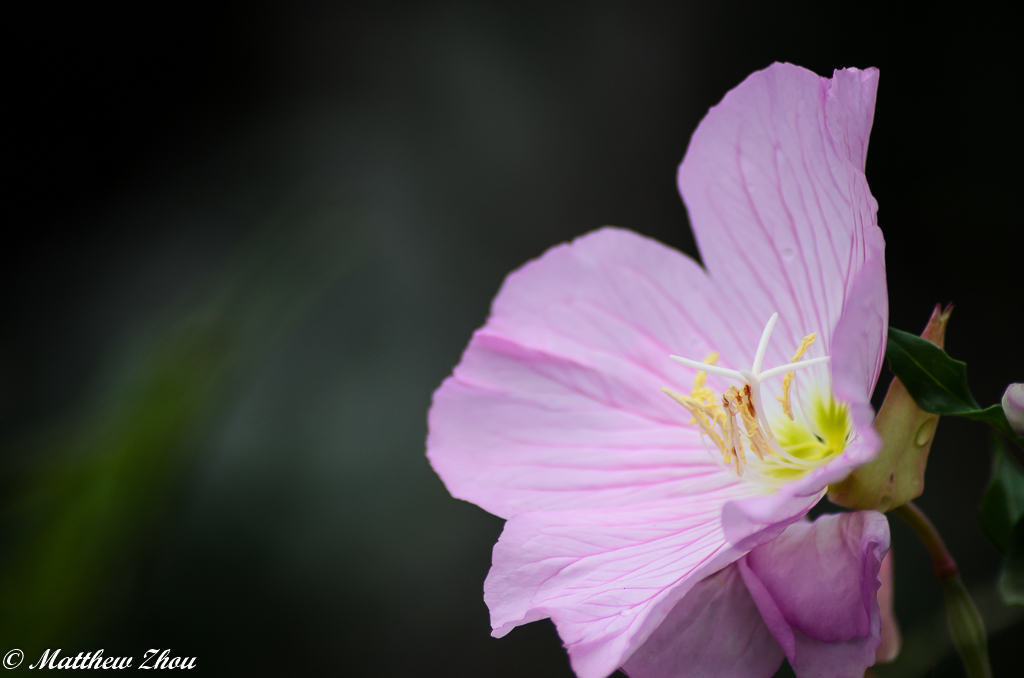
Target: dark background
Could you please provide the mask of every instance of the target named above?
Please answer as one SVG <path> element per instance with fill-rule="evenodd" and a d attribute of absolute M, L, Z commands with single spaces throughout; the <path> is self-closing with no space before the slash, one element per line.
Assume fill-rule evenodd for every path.
<path fill-rule="evenodd" d="M 892 326 L 920 332 L 935 302 L 955 302 L 946 350 L 970 364 L 971 387 L 982 404 L 996 402 L 1010 381 L 1024 381 L 1021 332 L 1020 51 L 1017 24 L 983 3 L 893 11 L 894 4 L 680 3 L 156 3 L 134 6 L 33 4 L 5 10 L 5 204 L 0 343 L 0 501 L 7 504 L 0 533 L 0 583 L 15 591 L 28 570 L 53 597 L 4 606 L 0 653 L 16 646 L 25 614 L 35 614 L 35 635 L 23 643 L 30 662 L 34 646 L 140 654 L 151 646 L 194 657 L 206 675 L 569 676 L 568 663 L 550 622 L 538 622 L 492 640 L 481 590 L 502 521 L 448 496 L 422 455 L 430 393 L 450 371 L 506 274 L 551 246 L 605 224 L 625 226 L 698 256 L 673 179 L 689 138 L 705 111 L 750 73 L 778 59 L 829 75 L 834 68 L 877 66 L 882 72 L 867 172 L 885 236 Z M 53 491 L 51 469 L 89 466 L 70 440 L 112 402 L 137 402 L 127 386 L 145 355 L 218 289 L 225 275 L 257 305 L 283 286 L 310 303 L 252 359 L 234 361 L 231 379 L 168 454 L 180 460 L 130 506 L 118 504 L 105 515 L 146 515 L 125 529 L 85 522 L 48 542 L 47 503 L 17 499 L 59 493 L 68 513 L 106 474 Z M 942 420 L 920 503 L 943 532 L 968 584 L 983 589 L 994 578 L 1000 557 L 978 529 L 974 513 L 988 474 L 987 434 L 980 425 Z M 297 294 L 287 272 L 268 283 L 238 261 L 266 260 L 308 231 L 309 213 L 336 225 L 348 263 Z M 923 551 L 902 526 L 894 524 L 898 613 L 905 628 L 925 628 L 942 601 Z M 1024 658 L 1024 625 L 1005 623 L 991 643 L 998 674 L 1010 675 Z M 86 547 L 92 568 L 76 582 L 85 603 L 50 614 Z M 957 662 L 946 657 L 932 675 L 959 676 Z M 71 543 L 90 545 L 31 550 L 34 543 Z M 115 535 L 108 549 L 89 530 Z"/>

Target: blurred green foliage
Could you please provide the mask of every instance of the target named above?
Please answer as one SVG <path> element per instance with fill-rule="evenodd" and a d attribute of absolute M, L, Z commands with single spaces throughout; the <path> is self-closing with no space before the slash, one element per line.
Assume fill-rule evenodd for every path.
<path fill-rule="evenodd" d="M 978 516 L 985 533 L 1001 553 L 1006 553 L 1011 545 L 1011 532 L 1024 514 L 1024 472 L 1014 458 L 1010 456 L 1001 437 L 993 434 L 992 452 L 993 456 L 991 480 L 983 496 Z"/>
<path fill-rule="evenodd" d="M 993 434 L 993 457 L 991 479 L 982 499 L 978 514 L 978 518 L 985 533 L 1000 552 L 1004 554 L 999 579 L 999 588 L 1004 601 L 1011 604 L 1024 604 L 1024 470 L 1010 454 L 1001 436 Z"/>
<path fill-rule="evenodd" d="M 935 674 L 935 667 L 945 658 L 949 662 L 952 648 L 946 611 L 942 606 L 905 631 L 900 653 L 894 662 L 875 666 L 872 670 L 882 678 L 923 678 Z M 985 627 L 991 637 L 1021 622 L 1024 617 L 1024 610 L 1004 605 L 993 582 L 982 585 L 968 587 L 969 598 L 973 600 L 983 619 Z"/>
<path fill-rule="evenodd" d="M 132 570 L 166 528 L 176 497 L 200 449 L 201 432 L 331 287 L 359 260 L 363 242 L 351 210 L 341 205 L 309 214 L 288 210 L 256 234 L 213 280 L 194 290 L 161 315 L 129 351 L 130 357 L 111 361 L 107 386 L 58 431 L 47 431 L 29 443 L 0 470 L 3 490 L 0 524 L 0 638 L 24 649 L 29 657 L 45 647 L 83 640 L 100 629 L 130 585 Z"/>

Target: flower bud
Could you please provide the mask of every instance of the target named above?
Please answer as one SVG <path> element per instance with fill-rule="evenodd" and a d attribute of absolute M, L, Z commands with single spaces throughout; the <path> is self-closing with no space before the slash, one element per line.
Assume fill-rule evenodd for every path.
<path fill-rule="evenodd" d="M 874 423 L 874 428 L 881 436 L 883 444 L 875 459 L 853 471 L 844 481 L 829 487 L 829 499 L 835 504 L 856 510 L 878 510 L 884 512 L 903 505 L 921 495 L 924 488 L 924 472 L 934 433 L 939 417 L 920 409 L 899 379 L 894 377 Z M 937 304 L 921 336 L 941 348 L 944 344 L 945 329 L 953 308 L 950 304 L 944 310 Z"/>
<path fill-rule="evenodd" d="M 1004 394 L 1001 402 L 1004 413 L 1012 429 L 1020 435 L 1024 436 L 1024 383 L 1014 383 L 1009 385 Z"/>

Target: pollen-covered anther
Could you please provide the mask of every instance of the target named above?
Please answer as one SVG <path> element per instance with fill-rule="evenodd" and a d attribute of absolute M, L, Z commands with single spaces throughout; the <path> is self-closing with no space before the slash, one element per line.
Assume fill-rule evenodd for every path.
<path fill-rule="evenodd" d="M 736 420 L 737 415 L 741 409 L 741 404 L 734 399 L 730 399 L 730 395 L 735 396 L 734 387 L 730 387 L 730 391 L 725 394 L 722 399 L 723 408 L 727 414 L 725 430 L 726 434 L 726 448 L 728 453 L 726 457 L 726 464 L 730 465 L 729 460 L 730 456 L 736 459 L 736 472 L 739 477 L 743 475 L 743 467 L 746 463 L 746 459 L 740 430 Z"/>
<path fill-rule="evenodd" d="M 742 388 L 730 387 L 722 397 L 720 406 L 711 391 L 709 400 L 700 400 L 692 396 L 679 394 L 667 388 L 661 389 L 668 395 L 692 414 L 691 423 L 696 423 L 703 434 L 707 435 L 719 450 L 726 466 L 735 466 L 736 474 L 742 476 L 747 463 L 744 439 L 757 457 L 762 460 L 773 453 L 769 439 L 759 425 L 756 409 L 753 404 L 749 384 Z"/>
<path fill-rule="evenodd" d="M 731 458 L 725 442 L 715 429 L 716 424 L 724 429 L 725 423 L 725 415 L 715 401 L 709 404 L 690 396 L 682 395 L 663 387 L 662 391 L 689 411 L 693 417 L 690 421 L 691 425 L 696 423 L 704 434 L 708 436 L 723 456 L 727 465 L 731 465 Z"/>
<path fill-rule="evenodd" d="M 712 421 L 720 423 L 724 421 L 724 414 L 719 407 L 717 401 L 714 391 L 706 385 L 707 371 L 698 371 L 695 377 L 692 390 L 691 391 L 690 398 L 704 405 L 704 409 Z M 719 357 L 718 353 L 713 352 L 704 359 L 703 364 L 711 366 L 715 365 Z M 690 423 L 695 423 L 696 416 Z"/>
<path fill-rule="evenodd" d="M 791 405 L 791 388 L 796 372 L 790 371 L 785 373 L 783 380 L 782 396 L 776 396 L 782 405 L 783 411 L 790 420 L 794 420 Z M 790 362 L 794 363 L 798 362 L 805 352 L 809 349 L 816 339 L 816 333 L 811 333 L 803 338 L 799 347 Z"/>
<path fill-rule="evenodd" d="M 736 387 L 730 387 L 729 392 L 737 391 L 732 400 L 736 403 L 738 414 L 743 424 L 745 431 L 745 435 L 749 441 L 751 449 L 759 459 L 764 460 L 765 456 L 773 454 L 770 443 L 770 439 L 760 427 L 758 418 L 753 401 L 751 388 L 749 384 L 744 386 L 742 390 L 736 391 Z"/>

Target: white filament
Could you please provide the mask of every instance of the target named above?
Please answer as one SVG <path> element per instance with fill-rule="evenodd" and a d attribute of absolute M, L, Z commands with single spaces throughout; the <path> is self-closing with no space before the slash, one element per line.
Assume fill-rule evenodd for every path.
<path fill-rule="evenodd" d="M 777 312 L 771 316 L 766 325 L 759 342 L 755 355 L 753 365 L 751 371 L 755 374 L 760 373 L 764 358 L 771 335 L 779 315 Z"/>

